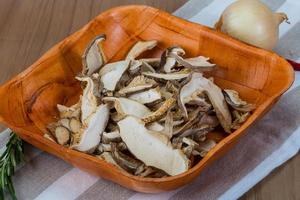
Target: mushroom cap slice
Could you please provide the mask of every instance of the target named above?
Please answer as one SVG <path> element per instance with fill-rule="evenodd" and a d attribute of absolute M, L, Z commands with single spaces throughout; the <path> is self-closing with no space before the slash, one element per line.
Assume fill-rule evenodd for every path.
<path fill-rule="evenodd" d="M 118 150 L 117 145 L 116 143 L 111 143 L 111 150 L 112 156 L 116 163 L 124 169 L 129 172 L 134 173 L 138 170 L 140 166 L 145 165 L 140 161 L 135 159 L 125 154 Z"/>
<path fill-rule="evenodd" d="M 142 75 L 134 77 L 134 78 L 127 86 L 119 90 L 120 95 L 121 94 L 125 94 L 137 92 L 143 90 L 150 88 L 151 88 L 157 85 L 156 81 L 155 81 L 152 79 L 150 79 Z"/>
<path fill-rule="evenodd" d="M 188 115 L 185 105 L 187 103 L 194 98 L 191 97 L 196 94 L 195 93 L 199 94 L 205 91 L 204 90 L 204 89 L 199 87 L 198 81 L 198 78 L 202 78 L 202 74 L 198 73 L 193 73 L 191 78 L 189 82 L 183 86 L 182 87 L 179 92 L 179 98 L 178 102 L 179 106 L 183 112 L 183 114 L 187 119 Z"/>
<path fill-rule="evenodd" d="M 216 65 L 214 64 L 213 64 L 208 61 L 209 59 L 209 58 L 201 56 L 196 57 L 190 58 L 185 59 L 183 59 L 191 65 L 197 67 L 213 67 Z"/>
<path fill-rule="evenodd" d="M 155 72 L 155 69 L 147 62 L 143 61 L 143 59 L 139 59 L 141 60 L 131 60 L 130 67 L 129 65 L 129 70 L 130 74 L 134 74 L 138 72 L 140 70 L 142 72 L 150 71 L 151 72 Z"/>
<path fill-rule="evenodd" d="M 57 124 L 58 126 L 62 126 L 68 129 L 68 130 L 72 130 L 70 128 L 70 119 L 66 118 L 63 118 L 59 120 Z"/>
<path fill-rule="evenodd" d="M 70 130 L 74 133 L 78 133 L 80 132 L 81 126 L 82 125 L 80 121 L 79 120 L 75 118 L 71 118 L 69 124 Z"/>
<path fill-rule="evenodd" d="M 231 132 L 231 128 L 232 118 L 230 112 L 226 103 L 222 92 L 221 89 L 210 80 L 203 77 L 202 73 L 193 73 L 192 76 L 191 80 L 185 85 L 181 88 L 179 98 L 179 103 L 181 108 L 183 108 L 186 116 L 187 114 L 186 109 L 183 102 L 184 102 L 184 98 L 185 98 L 192 94 L 197 90 L 204 90 L 208 97 L 216 112 L 216 115 L 225 131 L 229 133 Z"/>
<path fill-rule="evenodd" d="M 179 66 L 184 66 L 186 68 L 190 69 L 194 71 L 209 71 L 213 70 L 215 65 L 211 66 L 195 66 L 191 64 L 178 55 L 173 53 L 170 53 L 169 56 L 175 59 Z"/>
<path fill-rule="evenodd" d="M 81 99 L 79 102 L 75 104 L 70 107 L 65 106 L 63 105 L 57 104 L 57 110 L 58 108 L 60 118 L 71 118 L 73 117 L 78 118 L 80 117 L 80 113 Z"/>
<path fill-rule="evenodd" d="M 154 68 L 149 64 L 146 62 L 142 61 L 141 60 L 142 64 L 140 71 L 143 72 L 156 72 Z"/>
<path fill-rule="evenodd" d="M 146 104 L 149 103 L 154 102 L 161 99 L 162 97 L 161 92 L 160 94 L 160 89 L 161 88 L 157 87 L 153 89 L 151 89 L 137 93 L 132 94 L 128 96 L 128 98 L 136 101 L 142 104 Z"/>
<path fill-rule="evenodd" d="M 117 84 L 121 78 L 124 72 L 128 69 L 130 62 L 130 60 L 126 60 L 124 61 L 120 61 L 112 63 L 107 64 L 103 67 L 101 68 L 99 73 L 101 82 L 103 83 L 103 86 L 106 90 L 113 91 L 115 90 Z"/>
<path fill-rule="evenodd" d="M 79 143 L 77 144 L 72 145 L 71 148 L 79 151 L 86 152 L 90 153 L 93 152 L 99 143 L 101 139 L 101 136 L 107 125 L 109 117 L 109 110 L 108 105 L 104 104 L 100 104 L 97 108 L 95 112 L 91 116 L 88 124 L 86 129 L 83 132 L 80 139 Z"/>
<path fill-rule="evenodd" d="M 247 120 L 250 115 L 250 112 L 241 112 L 237 110 L 234 110 L 232 113 L 234 120 L 232 124 L 232 129 L 238 129 L 241 125 L 243 123 Z"/>
<path fill-rule="evenodd" d="M 167 48 L 165 52 L 162 54 L 161 59 L 161 66 L 166 73 L 169 73 L 175 70 L 171 69 L 175 67 L 177 63 L 175 58 L 170 56 L 171 53 L 177 55 L 184 55 L 185 53 L 185 52 L 181 47 L 175 46 L 173 47 Z"/>
<path fill-rule="evenodd" d="M 97 158 L 102 159 L 109 163 L 110 163 L 119 167 L 118 165 L 114 160 L 111 154 L 111 152 L 104 152 L 100 155 L 96 156 Z"/>
<path fill-rule="evenodd" d="M 106 58 L 102 48 L 102 44 L 101 44 L 106 38 L 107 37 L 103 34 L 102 34 L 93 39 L 93 40 L 88 46 L 85 51 L 82 58 L 83 68 L 82 74 L 87 75 L 91 75 L 95 72 L 106 63 Z"/>
<path fill-rule="evenodd" d="M 143 64 L 143 62 L 139 60 L 131 60 L 129 68 L 129 72 L 130 74 L 134 74 L 138 72 L 140 68 Z"/>
<path fill-rule="evenodd" d="M 145 124 L 140 120 L 132 116 L 129 116 L 117 123 L 120 129 L 120 134 L 122 139 L 126 144 L 129 150 L 135 157 L 144 162 L 147 166 L 151 166 L 155 167 L 164 171 L 170 175 L 177 175 L 183 173 L 189 169 L 190 164 L 189 160 L 180 149 L 173 149 L 172 145 L 167 137 L 159 133 L 149 130 L 145 128 Z"/>
<path fill-rule="evenodd" d="M 153 123 L 148 123 L 146 126 L 146 128 L 152 131 L 160 132 L 164 130 L 164 125 L 163 127 L 160 123 L 156 122 L 151 122 Z"/>
<path fill-rule="evenodd" d="M 76 77 L 78 81 L 83 81 L 87 82 L 86 86 L 83 91 L 83 94 L 81 100 L 81 121 L 85 126 L 88 122 L 88 118 L 96 111 L 97 107 L 97 99 L 95 95 L 94 94 L 94 84 L 93 80 L 89 77 Z"/>
<path fill-rule="evenodd" d="M 160 73 L 146 72 L 141 73 L 146 76 L 160 79 L 169 80 L 178 80 L 186 78 L 190 75 L 190 72 L 188 71 L 182 70 L 178 72 L 164 74 Z"/>
<path fill-rule="evenodd" d="M 102 135 L 102 143 L 109 144 L 107 143 L 114 142 L 121 142 L 121 139 L 120 134 L 118 130 L 116 130 L 112 132 L 104 132 Z"/>
<path fill-rule="evenodd" d="M 160 58 L 143 58 L 138 60 L 141 61 L 145 62 L 154 67 L 159 67 L 160 63 Z"/>
<path fill-rule="evenodd" d="M 223 93 L 226 101 L 230 106 L 236 110 L 244 112 L 249 112 L 255 109 L 255 105 L 251 104 L 249 104 L 245 101 L 241 100 L 237 91 L 233 90 L 232 90 L 227 89 L 223 90 Z"/>
<path fill-rule="evenodd" d="M 125 116 L 130 115 L 134 116 L 138 118 L 142 118 L 151 114 L 152 113 L 151 110 L 142 104 L 136 101 L 127 98 L 119 97 L 121 98 L 111 97 L 104 97 L 103 100 L 105 102 L 113 102 L 115 108 L 118 113 L 120 118 L 124 118 Z"/>
<path fill-rule="evenodd" d="M 65 145 L 69 142 L 70 138 L 70 133 L 68 129 L 62 126 L 58 126 L 55 130 L 55 136 L 58 143 L 58 144 Z"/>
<path fill-rule="evenodd" d="M 170 139 L 172 138 L 173 134 L 173 115 L 171 111 L 169 110 L 171 109 L 169 109 L 166 116 L 165 120 L 164 129 L 160 132 L 165 135 Z"/>
<path fill-rule="evenodd" d="M 153 49 L 157 44 L 157 41 L 155 40 L 150 40 L 148 41 L 139 41 L 136 43 L 135 44 L 128 53 L 126 57 L 126 60 L 133 60 L 135 59 L 141 54 L 145 51 Z"/>
<path fill-rule="evenodd" d="M 164 114 L 175 104 L 176 100 L 175 98 L 170 98 L 168 99 L 163 103 L 161 107 L 154 112 L 150 114 L 147 116 L 143 117 L 142 121 L 146 123 L 154 122 L 154 121 L 158 120 L 163 117 Z"/>

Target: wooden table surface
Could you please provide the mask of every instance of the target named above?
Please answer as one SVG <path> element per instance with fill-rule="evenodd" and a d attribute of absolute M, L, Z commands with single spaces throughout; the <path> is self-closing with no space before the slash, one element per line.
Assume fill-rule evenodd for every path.
<path fill-rule="evenodd" d="M 91 19 L 106 9 L 116 6 L 130 4 L 144 4 L 156 7 L 171 12 L 175 11 L 179 7 L 184 4 L 187 0 L 0 0 L 0 85 L 23 70 L 31 64 L 45 52 L 49 48 L 75 31 L 79 29 Z M 264 199 L 280 200 L 299 199 L 300 195 L 299 184 L 300 186 L 300 154 L 299 154 L 275 171 L 241 198 L 245 200 Z"/>

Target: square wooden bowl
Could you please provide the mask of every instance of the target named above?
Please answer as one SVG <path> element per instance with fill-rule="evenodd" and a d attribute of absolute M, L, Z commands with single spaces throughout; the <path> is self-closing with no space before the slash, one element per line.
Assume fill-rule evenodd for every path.
<path fill-rule="evenodd" d="M 289 87 L 293 83 L 294 73 L 291 67 L 284 59 L 273 53 L 244 44 L 207 27 L 186 21 L 154 8 L 143 6 L 127 6 L 112 9 L 101 14 L 81 29 L 53 47 L 31 66 L 23 72 L 8 82 L 0 88 L 0 119 L 5 125 L 18 133 L 24 140 L 41 149 L 59 157 L 79 168 L 96 175 L 113 181 L 128 188 L 138 191 L 151 193 L 172 190 L 189 183 L 199 175 L 203 169 L 230 149 L 235 142 L 244 134 L 246 129 L 267 112 L 278 99 Z M 79 83 L 73 78 L 82 70 L 81 56 L 88 43 L 96 36 L 104 32 L 108 38 L 104 43 L 104 51 L 110 63 L 124 58 L 129 49 L 139 40 L 147 40 L 154 39 L 159 41 L 158 48 L 145 55 L 150 57 L 159 56 L 164 49 L 172 45 L 179 45 L 185 49 L 189 57 L 201 55 L 211 58 L 211 61 L 219 66 L 217 70 L 210 74 L 221 88 L 230 88 L 238 91 L 244 99 L 257 105 L 257 109 L 246 122 L 237 130 L 218 143 L 199 163 L 185 173 L 171 177 L 157 179 L 136 177 L 125 172 L 110 164 L 95 157 L 63 147 L 48 140 L 42 136 L 46 125 L 58 115 L 56 108 L 57 103 L 70 105 L 78 100 L 81 91 Z"/>

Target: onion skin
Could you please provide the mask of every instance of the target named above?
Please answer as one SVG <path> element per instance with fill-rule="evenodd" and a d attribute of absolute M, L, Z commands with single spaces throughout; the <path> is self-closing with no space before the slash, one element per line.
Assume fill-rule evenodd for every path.
<path fill-rule="evenodd" d="M 278 40 L 278 27 L 283 21 L 287 21 L 287 16 L 283 13 L 273 13 L 268 7 L 258 0 L 239 0 L 228 6 L 224 11 L 221 16 L 219 20 L 215 25 L 215 28 L 235 38 L 255 46 L 269 50 L 274 48 Z"/>

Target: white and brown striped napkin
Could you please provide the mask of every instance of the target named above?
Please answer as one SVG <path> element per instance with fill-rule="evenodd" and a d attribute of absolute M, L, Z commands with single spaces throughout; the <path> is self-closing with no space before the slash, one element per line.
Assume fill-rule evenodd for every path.
<path fill-rule="evenodd" d="M 18 168 L 14 177 L 14 183 L 18 198 L 22 200 L 32 199 L 51 200 L 60 200 L 83 199 L 87 200 L 100 199 L 136 199 L 140 200 L 155 199 L 236 199 L 247 191 L 277 167 L 296 154 L 300 146 L 300 74 L 296 72 L 296 80 L 291 89 L 287 92 L 267 115 L 252 127 L 233 149 L 222 158 L 208 168 L 192 183 L 184 187 L 174 191 L 158 194 L 144 194 L 131 191 L 111 182 L 88 174 L 73 167 L 69 164 L 58 158 L 36 149 L 29 144 L 25 144 L 25 150 L 27 162 Z M 277 53 L 285 57 L 300 62 L 300 2 L 296 0 L 262 0 L 273 10 L 287 13 L 292 25 L 284 24 L 280 26 L 280 40 L 278 46 L 274 49 Z M 213 25 L 222 12 L 233 0 L 191 0 L 173 14 L 189 20 L 209 26 Z M 0 137 L 0 147 L 4 147 L 9 130 L 6 130 Z"/>

